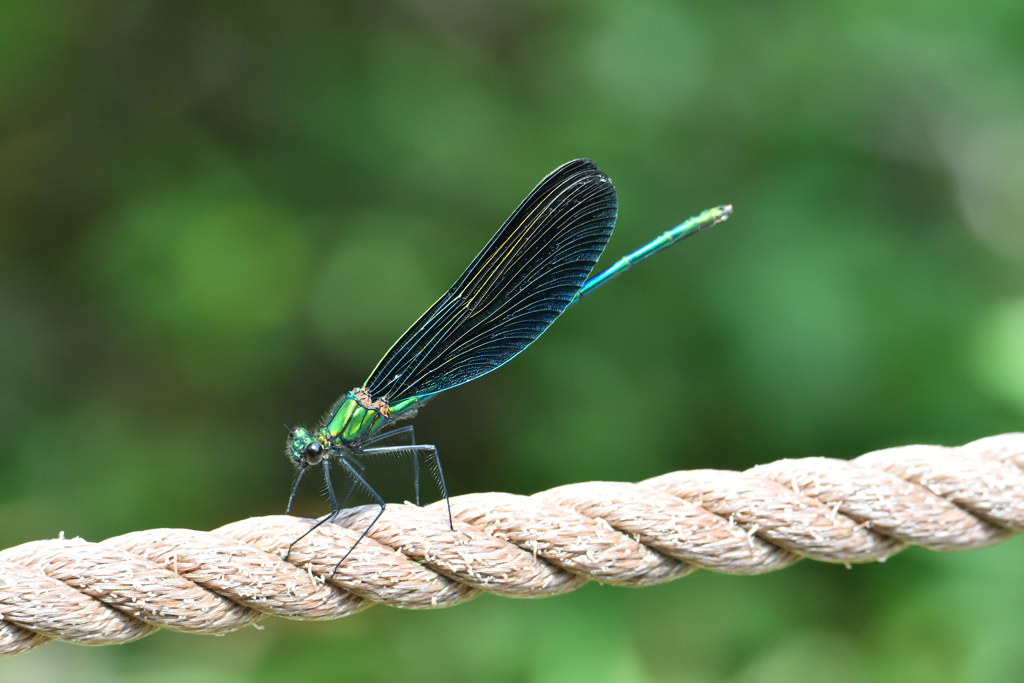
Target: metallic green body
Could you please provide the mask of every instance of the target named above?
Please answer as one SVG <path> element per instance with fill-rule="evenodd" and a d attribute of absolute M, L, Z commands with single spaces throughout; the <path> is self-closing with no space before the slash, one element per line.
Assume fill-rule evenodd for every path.
<path fill-rule="evenodd" d="M 371 434 L 382 426 L 386 420 L 385 416 L 378 410 L 364 407 L 359 404 L 354 392 L 350 392 L 343 400 L 333 416 L 325 427 L 326 436 L 332 441 L 340 437 L 343 442 L 351 442 Z"/>
<path fill-rule="evenodd" d="M 420 397 L 411 397 L 390 406 L 390 416 L 392 420 L 398 420 L 413 416 L 418 409 L 419 405 L 427 399 Z"/>
<path fill-rule="evenodd" d="M 354 389 L 346 394 L 331 411 L 322 426 L 312 434 L 304 428 L 296 428 L 291 435 L 289 443 L 289 455 L 297 463 L 301 463 L 306 446 L 315 441 L 319 442 L 325 449 L 338 449 L 370 437 L 383 427 L 396 421 L 413 417 L 421 404 L 430 397 L 412 397 L 401 401 L 393 405 L 388 405 L 385 401 L 375 400 L 362 389 Z"/>
<path fill-rule="evenodd" d="M 386 424 L 413 416 L 422 400 L 417 397 L 406 399 L 392 406 L 383 405 L 379 408 L 367 407 L 361 404 L 356 389 L 347 394 L 335 410 L 333 415 L 322 430 L 324 436 L 331 442 L 336 442 L 339 438 L 342 442 L 350 443 L 370 436 Z"/>

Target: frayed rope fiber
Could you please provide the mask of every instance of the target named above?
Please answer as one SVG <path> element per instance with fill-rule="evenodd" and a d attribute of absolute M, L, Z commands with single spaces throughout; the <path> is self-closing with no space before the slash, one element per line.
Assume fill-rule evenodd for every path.
<path fill-rule="evenodd" d="M 412 609 L 444 607 L 466 601 L 485 591 L 512 597 L 540 597 L 568 592 L 591 580 L 622 586 L 645 586 L 676 579 L 700 568 L 731 574 L 757 574 L 779 569 L 804 558 L 847 564 L 883 560 L 911 544 L 938 551 L 968 550 L 993 545 L 1024 529 L 1024 432 L 985 438 L 958 448 L 918 445 L 875 451 L 848 461 L 817 457 L 781 460 L 740 472 L 713 470 L 679 471 L 637 483 L 593 482 L 564 486 L 527 496 L 498 493 L 471 494 L 450 499 L 458 534 L 450 531 L 443 501 L 428 506 L 388 505 L 383 516 L 332 577 L 334 567 L 375 514 L 376 506 L 348 509 L 297 544 L 286 562 L 283 558 L 290 543 L 311 527 L 313 520 L 284 516 L 250 518 L 207 532 L 171 528 L 139 531 L 93 543 L 77 538 L 32 542 L 0 551 L 0 656 L 21 653 L 54 640 L 96 645 L 129 642 L 161 628 L 216 635 L 241 628 L 270 615 L 306 620 L 332 619 L 353 614 L 377 603 Z"/>

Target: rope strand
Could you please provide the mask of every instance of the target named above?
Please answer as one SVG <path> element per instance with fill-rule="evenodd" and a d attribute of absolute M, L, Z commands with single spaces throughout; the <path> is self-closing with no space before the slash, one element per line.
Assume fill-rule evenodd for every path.
<path fill-rule="evenodd" d="M 676 579 L 700 568 L 731 574 L 758 574 L 786 567 L 802 558 L 849 564 L 885 559 L 910 544 L 938 551 L 969 550 L 995 544 L 1024 529 L 1024 432 L 984 438 L 959 448 L 909 446 L 872 452 L 850 461 L 818 457 L 780 460 L 742 472 L 699 470 L 670 473 L 639 483 L 591 482 L 559 487 L 527 497 L 503 493 L 471 494 L 450 499 L 458 533 L 450 532 L 444 501 L 425 507 L 392 504 L 333 576 L 334 567 L 377 512 L 377 506 L 348 509 L 294 546 L 287 563 L 282 559 L 290 543 L 311 527 L 313 520 L 286 516 L 251 517 L 209 532 L 175 529 L 137 531 L 96 543 L 74 538 L 32 542 L 0 551 L 0 656 L 25 652 L 53 639 L 95 645 L 129 642 L 163 628 L 208 635 L 236 630 L 270 615 L 307 620 L 332 619 L 353 614 L 377 603 L 408 609 L 445 607 L 469 600 L 483 591 L 514 597 L 539 597 L 569 592 L 591 580 L 623 586 L 644 586 Z"/>

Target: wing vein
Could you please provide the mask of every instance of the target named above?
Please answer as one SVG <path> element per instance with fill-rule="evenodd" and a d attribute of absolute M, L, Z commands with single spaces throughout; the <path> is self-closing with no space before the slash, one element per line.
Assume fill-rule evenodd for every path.
<path fill-rule="evenodd" d="M 425 397 L 471 380 L 504 364 L 536 339 L 559 316 L 585 282 L 610 237 L 618 208 L 613 184 L 591 161 L 580 159 L 561 166 L 541 181 L 483 248 L 452 287 L 397 340 L 364 384 L 371 395 L 393 402 L 414 396 Z"/>

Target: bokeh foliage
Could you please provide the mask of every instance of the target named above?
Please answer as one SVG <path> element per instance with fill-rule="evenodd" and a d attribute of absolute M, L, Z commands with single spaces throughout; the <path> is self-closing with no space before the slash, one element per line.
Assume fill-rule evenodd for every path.
<path fill-rule="evenodd" d="M 1022 427 L 1024 402 L 1024 4 L 1013 2 L 776 3 L 383 1 L 367 2 L 10 2 L 0 9 L 0 547 L 63 533 L 95 539 L 152 526 L 214 527 L 241 517 L 282 512 L 292 473 L 282 454 L 286 425 L 313 422 L 341 392 L 360 383 L 386 348 L 450 283 L 535 182 L 568 158 L 592 157 L 619 187 L 620 217 L 607 262 L 703 208 L 729 202 L 737 207 L 730 222 L 663 254 L 574 309 L 512 365 L 434 400 L 415 422 L 420 440 L 439 445 L 452 493 L 492 490 L 523 492 L 589 479 L 637 480 L 681 467 L 743 468 L 784 456 L 838 456 L 913 442 L 954 444 Z M 703 574 L 641 591 L 592 586 L 566 597 L 530 603 L 486 597 L 453 610 L 415 613 L 380 608 L 331 624 L 272 623 L 217 639 L 163 633 L 125 647 L 97 649 L 58 645 L 0 663 L 3 680 L 241 681 L 245 680 L 596 681 L 1018 681 L 1024 671 L 1024 547 L 1018 539 L 997 548 L 958 556 L 909 551 L 881 565 L 846 568 L 807 563 L 761 578 Z M 380 472 L 376 479 L 394 501 L 411 495 L 401 474 Z M 310 485 L 299 511 L 317 515 L 326 505 Z"/>

